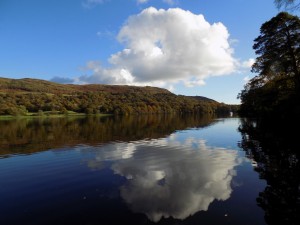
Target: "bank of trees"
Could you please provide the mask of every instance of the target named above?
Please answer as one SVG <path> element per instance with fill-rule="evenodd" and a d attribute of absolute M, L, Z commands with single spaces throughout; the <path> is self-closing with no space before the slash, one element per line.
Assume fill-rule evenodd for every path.
<path fill-rule="evenodd" d="M 300 21 L 298 17 L 289 14 L 285 12 L 280 12 L 279 14 L 263 24 L 260 29 L 260 35 L 254 41 L 253 47 L 257 56 L 256 60 L 251 71 L 258 74 L 247 83 L 244 88 L 238 96 L 241 100 L 240 114 L 245 116 L 266 117 L 274 116 L 282 118 L 287 118 L 294 115 L 300 115 L 300 28 Z"/>
<path fill-rule="evenodd" d="M 10 90 L 2 93 L 0 91 L 0 115 L 25 115 L 29 112 L 37 113 L 41 115 L 45 112 L 62 113 L 66 114 L 70 111 L 89 114 L 120 114 L 124 115 L 129 114 L 147 114 L 170 113 L 178 113 L 182 114 L 187 113 L 222 113 L 228 115 L 230 111 L 236 111 L 238 106 L 234 105 L 229 105 L 211 100 L 185 96 L 176 95 L 163 89 L 161 90 L 155 90 L 148 87 L 143 88 L 119 87 L 118 92 L 115 85 L 115 91 L 96 91 L 88 89 L 85 91 L 76 91 L 65 93 L 54 93 L 49 89 L 50 93 L 38 92 L 24 92 Z M 78 87 L 83 89 L 83 86 Z"/>

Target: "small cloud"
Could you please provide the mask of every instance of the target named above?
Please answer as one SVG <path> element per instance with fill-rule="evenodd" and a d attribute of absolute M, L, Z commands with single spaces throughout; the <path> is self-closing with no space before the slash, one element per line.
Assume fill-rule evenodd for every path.
<path fill-rule="evenodd" d="M 196 80 L 188 80 L 184 81 L 184 85 L 187 87 L 190 87 L 201 86 L 205 85 L 205 81 L 203 79 L 200 79 Z"/>
<path fill-rule="evenodd" d="M 137 0 L 138 5 L 139 4 L 143 4 L 148 2 L 150 0 Z"/>
<path fill-rule="evenodd" d="M 251 79 L 249 78 L 251 77 L 247 76 L 243 78 L 244 83 L 249 83 L 247 82 Z"/>
<path fill-rule="evenodd" d="M 175 4 L 175 0 L 164 0 L 162 1 L 170 5 L 174 5 Z"/>
<path fill-rule="evenodd" d="M 104 31 L 99 31 L 95 34 L 100 38 L 105 37 L 115 37 L 115 35 L 112 31 L 106 30 Z"/>
<path fill-rule="evenodd" d="M 162 0 L 163 2 L 170 5 L 174 5 L 176 0 Z M 137 3 L 140 4 L 144 4 L 149 2 L 149 0 L 137 0 Z"/>
<path fill-rule="evenodd" d="M 85 8 L 89 9 L 95 7 L 96 5 L 104 3 L 106 0 L 85 0 L 82 2 L 82 6 Z"/>
<path fill-rule="evenodd" d="M 255 61 L 255 59 L 251 58 L 250 58 L 247 60 L 242 62 L 242 67 L 245 68 L 251 68 Z"/>
<path fill-rule="evenodd" d="M 231 45 L 235 45 L 239 43 L 239 40 L 237 39 L 230 39 L 229 42 Z"/>

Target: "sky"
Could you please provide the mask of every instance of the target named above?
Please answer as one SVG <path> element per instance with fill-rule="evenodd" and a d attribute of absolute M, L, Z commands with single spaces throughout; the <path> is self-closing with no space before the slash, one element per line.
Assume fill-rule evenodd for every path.
<path fill-rule="evenodd" d="M 257 74 L 251 73 L 251 66 L 255 60 L 256 56 L 252 48 L 254 39 L 258 36 L 261 25 L 279 13 L 272 0 L 120 0 L 0 0 L 0 77 L 19 79 L 24 78 L 42 79 L 60 83 L 86 84 L 90 83 L 109 84 L 120 84 L 146 86 L 153 86 L 165 88 L 176 94 L 191 96 L 203 96 L 229 104 L 239 104 L 238 94 L 243 88 L 247 81 Z"/>

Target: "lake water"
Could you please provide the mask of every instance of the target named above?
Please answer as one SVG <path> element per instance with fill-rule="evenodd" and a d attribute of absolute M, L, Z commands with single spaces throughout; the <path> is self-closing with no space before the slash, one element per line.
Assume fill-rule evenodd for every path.
<path fill-rule="evenodd" d="M 298 219 L 299 194 L 297 188 L 299 177 L 294 185 L 286 185 L 296 191 L 296 197 L 291 195 L 292 202 L 280 208 L 280 203 L 269 201 L 269 189 L 275 188 L 264 174 L 268 169 L 268 164 L 259 158 L 260 156 L 255 150 L 262 152 L 260 145 L 253 148 L 258 142 L 245 132 L 237 129 L 246 123 L 238 118 L 214 118 L 207 116 L 190 116 L 186 117 L 166 116 L 142 116 L 138 117 L 101 117 L 41 119 L 24 119 L 0 121 L 0 224 L 6 225 L 87 224 L 231 224 L 247 224 L 252 225 L 271 224 L 276 216 L 290 224 Z M 286 214 L 277 215 L 277 210 L 289 210 Z M 299 167 L 298 159 L 294 159 L 295 166 Z M 275 212 L 272 204 L 276 205 Z"/>

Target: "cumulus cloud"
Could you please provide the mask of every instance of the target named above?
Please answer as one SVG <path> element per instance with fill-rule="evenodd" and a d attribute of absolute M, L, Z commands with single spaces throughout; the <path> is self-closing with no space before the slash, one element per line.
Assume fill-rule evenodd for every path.
<path fill-rule="evenodd" d="M 111 66 L 110 68 L 104 68 L 94 62 L 88 63 L 87 67 L 92 71 L 92 75 L 86 75 L 79 78 L 80 82 L 85 83 L 129 84 L 136 85 L 147 85 L 160 86 L 164 87 L 179 82 L 183 82 L 188 86 L 203 85 L 205 79 L 211 76 L 220 76 L 232 73 L 236 70 L 237 63 L 233 56 L 233 50 L 230 46 L 229 34 L 227 28 L 221 23 L 215 23 L 211 24 L 206 21 L 203 15 L 196 15 L 191 12 L 176 8 L 172 8 L 167 10 L 150 7 L 144 10 L 139 14 L 131 16 L 120 30 L 117 37 L 118 41 L 124 45 L 124 49 L 112 55 L 109 59 Z"/>
<path fill-rule="evenodd" d="M 158 222 L 162 217 L 166 218 L 171 217 L 179 219 L 183 219 L 200 211 L 206 211 L 211 203 L 216 200 L 226 201 L 230 196 L 232 191 L 231 186 L 232 179 L 235 174 L 234 167 L 240 163 L 238 157 L 237 151 L 228 149 L 207 146 L 205 141 L 197 138 L 191 137 L 184 139 L 176 134 L 172 134 L 169 138 L 164 138 L 155 140 L 126 143 L 117 143 L 102 147 L 98 150 L 96 159 L 88 164 L 93 168 L 100 168 L 104 161 L 111 160 L 113 161 L 111 168 L 115 173 L 127 178 L 126 184 L 120 187 L 121 195 L 132 211 L 138 213 L 144 213 L 151 221 Z"/>
<path fill-rule="evenodd" d="M 92 75 L 84 75 L 79 77 L 78 82 L 81 83 L 95 83 L 114 84 L 132 84 L 134 80 L 134 78 L 130 72 L 131 71 L 129 71 L 125 69 L 116 67 L 107 69 L 102 67 L 99 62 L 95 61 L 92 61 L 88 62 L 85 68 L 86 69 L 92 71 Z"/>

